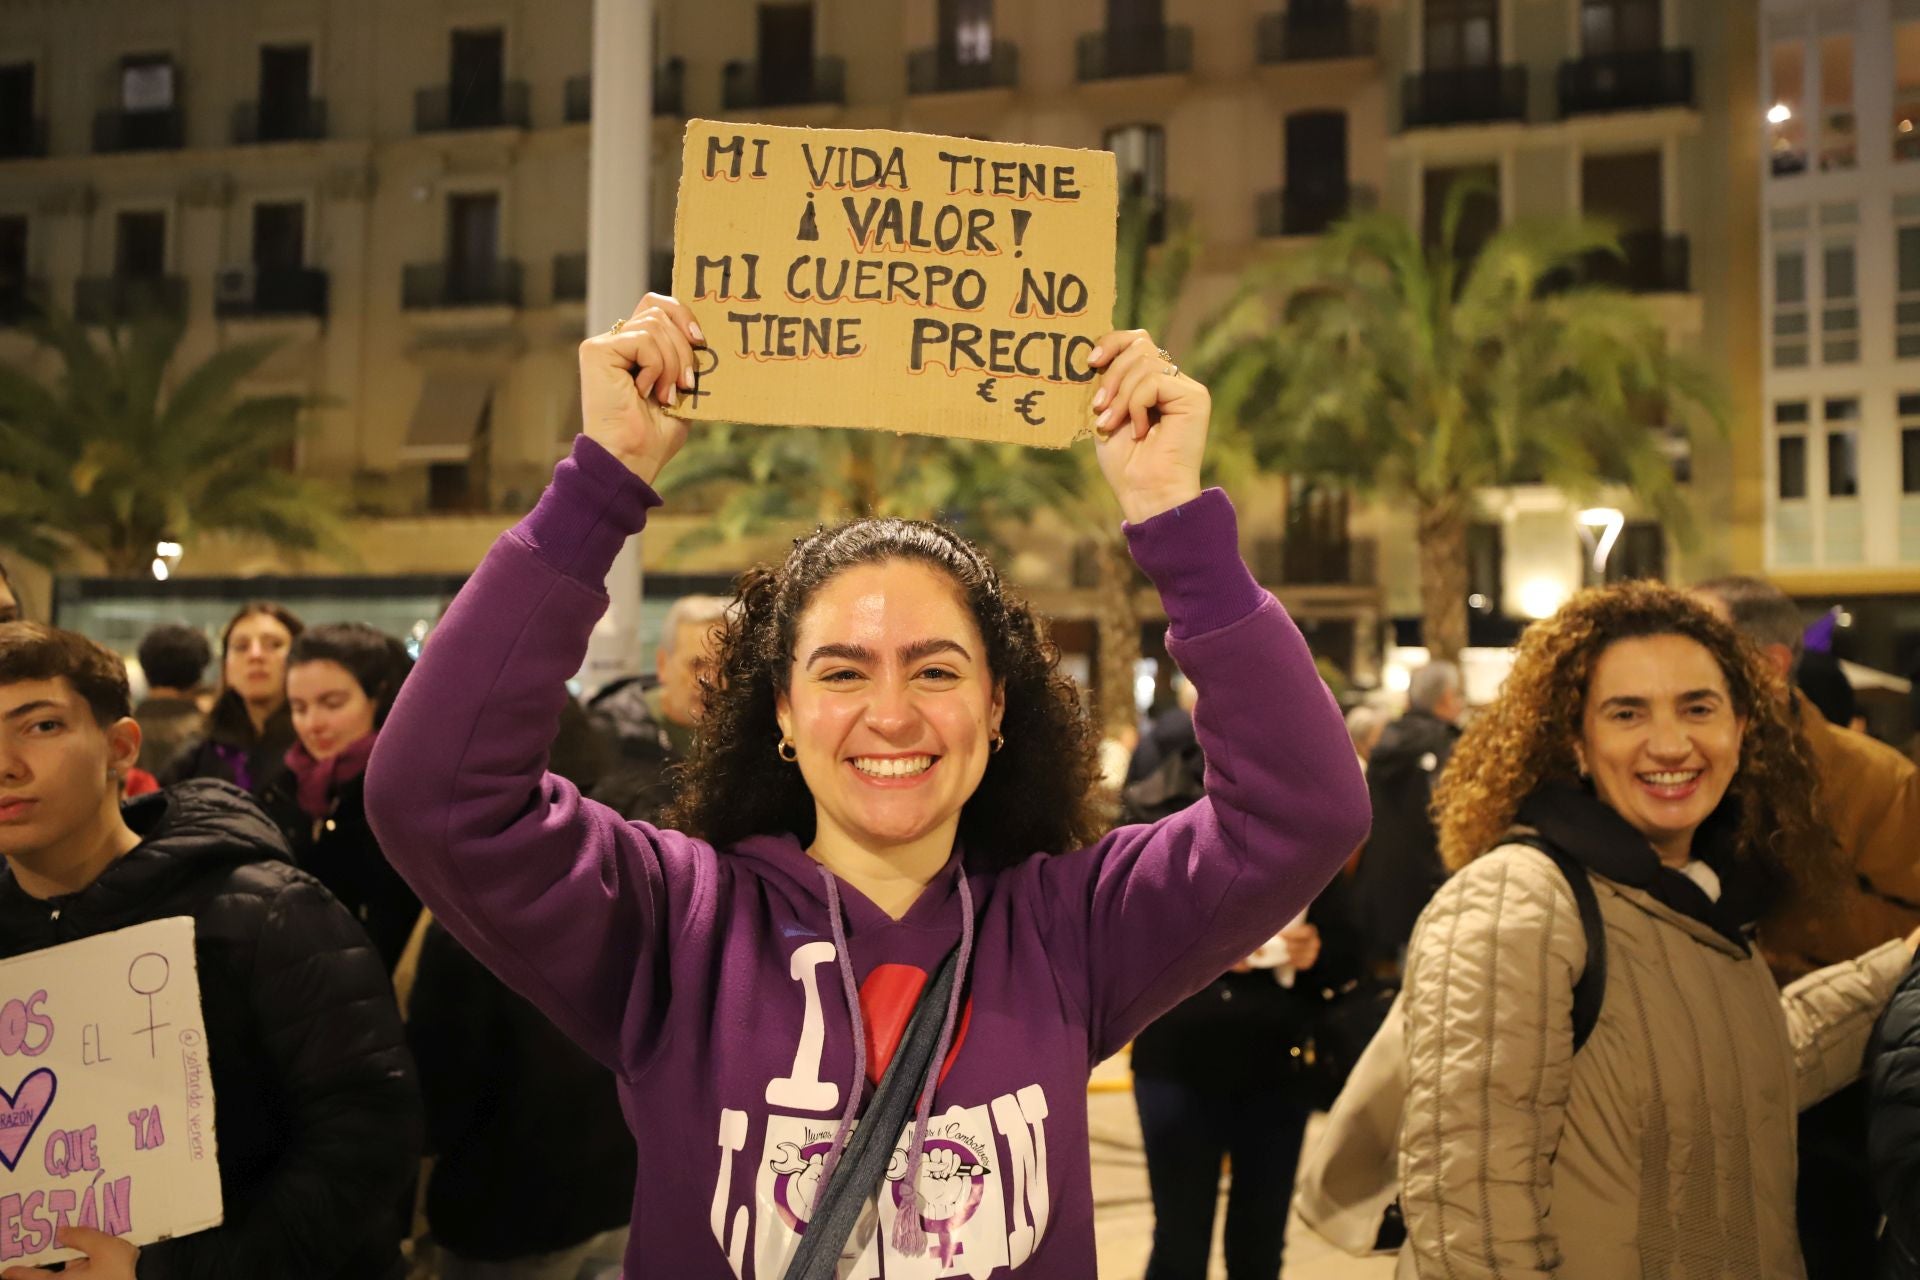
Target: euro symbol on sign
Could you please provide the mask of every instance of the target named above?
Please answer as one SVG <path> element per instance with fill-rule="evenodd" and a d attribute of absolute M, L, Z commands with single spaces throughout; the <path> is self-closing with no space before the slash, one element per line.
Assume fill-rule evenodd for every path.
<path fill-rule="evenodd" d="M 982 381 L 976 389 L 976 394 L 984 401 L 991 403 L 997 402 L 993 392 L 995 380 L 990 377 Z"/>
<path fill-rule="evenodd" d="M 1036 416 L 1034 412 L 1037 402 L 1045 392 L 1036 390 L 1023 395 L 1014 401 L 1015 410 L 1023 420 L 1032 425 L 1042 425 L 1045 421 L 1044 417 Z"/>

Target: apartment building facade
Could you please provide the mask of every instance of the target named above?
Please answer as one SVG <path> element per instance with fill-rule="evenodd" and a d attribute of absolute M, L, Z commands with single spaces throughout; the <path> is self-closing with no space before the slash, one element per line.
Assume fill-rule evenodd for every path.
<path fill-rule="evenodd" d="M 356 509 L 357 575 L 330 588 L 359 601 L 401 582 L 405 600 L 428 599 L 477 561 L 491 537 L 531 501 L 576 424 L 574 347 L 590 325 L 585 310 L 588 143 L 592 100 L 590 0 L 442 0 L 391 6 L 364 0 L 0 0 L 0 323 L 40 299 L 101 323 L 156 305 L 185 317 L 188 359 L 255 337 L 283 344 L 251 390 L 308 392 L 327 401 L 289 465 L 349 489 Z M 903 128 L 1115 150 L 1129 189 L 1190 220 L 1205 246 L 1171 345 L 1252 257 L 1317 232 L 1387 182 L 1388 102 L 1377 9 L 1335 0 L 1074 0 L 1037 6 L 978 0 L 660 3 L 655 6 L 654 118 L 614 126 L 652 129 L 651 274 L 661 288 L 668 277 L 681 123 L 691 115 L 822 126 Z M 1282 480 L 1246 496 L 1250 554 L 1342 662 L 1365 664 L 1380 618 L 1371 547 L 1351 540 L 1344 504 L 1290 505 Z M 187 549 L 167 597 L 177 606 L 195 579 L 339 569 L 211 538 Z M 1043 520 L 1016 568 L 1052 612 L 1087 614 L 1070 538 L 1049 538 Z M 738 546 L 682 554 L 671 514 L 645 548 L 649 571 L 721 576 L 757 550 Z M 150 610 L 126 606 L 128 586 L 62 582 L 72 612 L 130 632 Z M 0 360 L 36 359 L 22 335 L 0 327 Z"/>

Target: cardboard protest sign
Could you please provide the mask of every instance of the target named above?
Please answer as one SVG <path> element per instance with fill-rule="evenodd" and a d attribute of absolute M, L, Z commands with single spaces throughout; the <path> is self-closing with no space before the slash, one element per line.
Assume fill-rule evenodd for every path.
<path fill-rule="evenodd" d="M 0 962 L 0 1267 L 45 1263 L 79 1256 L 52 1246 L 57 1226 L 84 1225 L 143 1244 L 219 1225 L 223 1214 L 214 1128 L 214 1103 L 190 918 L 177 916 Z"/>
<path fill-rule="evenodd" d="M 674 292 L 699 317 L 708 346 L 697 358 L 698 386 L 674 410 L 690 418 L 786 425 L 846 426 L 1061 447 L 1091 430 L 1095 376 L 1086 357 L 1113 326 L 1117 187 L 1112 153 L 871 130 L 817 130 L 695 120 L 687 126 L 676 227 Z"/>

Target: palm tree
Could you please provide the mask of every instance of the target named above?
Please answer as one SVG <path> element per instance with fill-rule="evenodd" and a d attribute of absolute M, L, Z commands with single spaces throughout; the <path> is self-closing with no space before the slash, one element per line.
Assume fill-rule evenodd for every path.
<path fill-rule="evenodd" d="M 151 317 L 111 331 L 102 344 L 71 318 L 50 312 L 31 321 L 31 332 L 60 362 L 59 374 L 46 383 L 17 367 L 0 366 L 0 541 L 51 567 L 94 556 L 114 575 L 140 574 L 153 561 L 157 542 L 216 532 L 257 536 L 285 550 L 341 549 L 336 498 L 313 482 L 290 474 L 284 459 L 313 400 L 299 396 L 241 397 L 239 387 L 276 348 L 273 342 L 241 343 L 217 352 L 173 382 L 168 377 L 183 332 L 178 323 Z"/>
<path fill-rule="evenodd" d="M 1453 658 L 1467 641 L 1468 531 L 1480 490 L 1541 482 L 1581 496 L 1604 484 L 1624 484 L 1681 539 L 1692 530 L 1659 415 L 1690 432 L 1707 422 L 1724 429 L 1723 396 L 1702 364 L 1669 351 L 1662 328 L 1637 298 L 1613 288 L 1581 283 L 1582 265 L 1620 250 L 1611 229 L 1585 218 L 1515 222 L 1494 233 L 1468 265 L 1456 242 L 1470 183 L 1449 192 L 1438 244 L 1423 248 L 1417 230 L 1387 213 L 1362 214 L 1344 222 L 1299 258 L 1247 283 L 1235 305 L 1233 332 L 1218 336 L 1237 350 L 1263 353 L 1216 390 L 1216 417 L 1245 424 L 1261 462 L 1304 477 L 1340 483 L 1413 508 L 1418 532 L 1424 642 L 1437 658 Z M 1282 321 L 1277 326 L 1252 323 L 1277 297 Z"/>

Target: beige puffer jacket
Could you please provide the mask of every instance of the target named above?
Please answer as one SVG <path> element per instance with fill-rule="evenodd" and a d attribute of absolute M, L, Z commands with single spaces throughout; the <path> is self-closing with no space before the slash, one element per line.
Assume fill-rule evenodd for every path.
<path fill-rule="evenodd" d="M 1797 1280 L 1805 1275 L 1795 1228 L 1795 1114 L 1858 1076 L 1869 1034 L 1910 958 L 1899 941 L 1808 976 L 1781 993 L 1762 959 L 1645 891 L 1592 876 L 1607 931 L 1607 983 L 1601 1017 L 1581 1053 L 1572 1054 L 1571 991 L 1586 961 L 1586 944 L 1573 894 L 1555 864 L 1531 847 L 1509 843 L 1452 876 L 1423 915 L 1409 949 L 1404 1000 L 1407 1079 L 1400 1152 L 1400 1193 L 1409 1233 L 1398 1274 L 1452 1280 L 1625 1280 Z"/>

